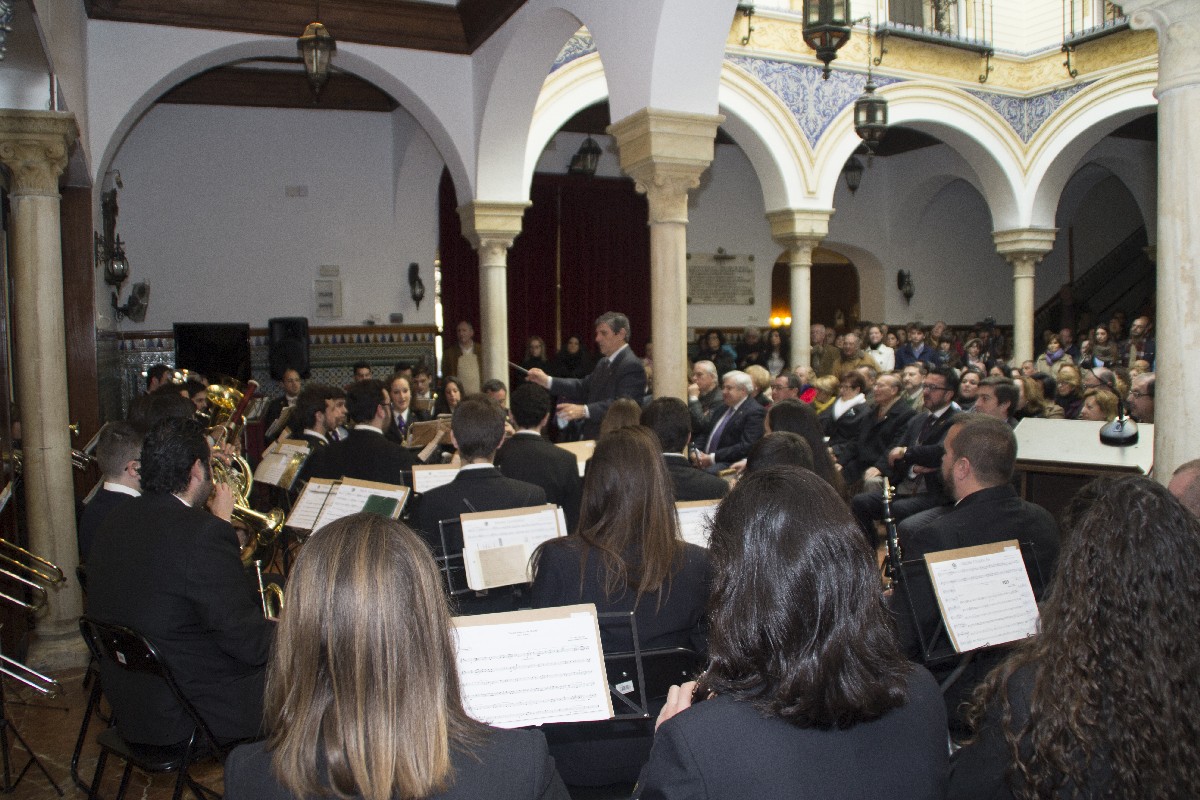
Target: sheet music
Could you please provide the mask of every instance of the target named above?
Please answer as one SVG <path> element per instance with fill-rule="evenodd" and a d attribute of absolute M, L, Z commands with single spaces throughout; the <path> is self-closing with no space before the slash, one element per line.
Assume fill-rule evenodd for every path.
<path fill-rule="evenodd" d="M 593 455 L 595 447 L 595 441 L 588 440 L 573 442 L 564 442 L 558 443 L 555 445 L 570 452 L 577 458 L 577 467 L 579 476 L 583 477 L 585 473 L 587 463 Z"/>
<path fill-rule="evenodd" d="M 1039 615 L 1018 542 L 1012 541 L 989 547 L 965 548 L 926 555 L 926 562 L 946 627 L 957 652 L 964 652 L 985 646 L 1004 644 L 1037 634 Z"/>
<path fill-rule="evenodd" d="M 458 473 L 460 467 L 452 465 L 416 465 L 412 467 L 413 479 L 413 490 L 419 493 L 423 493 L 437 487 L 452 482 Z"/>
<path fill-rule="evenodd" d="M 709 530 L 713 516 L 720 501 L 716 500 L 704 501 L 682 501 L 676 502 L 676 506 L 681 535 L 684 541 L 703 547 L 707 549 L 709 542 Z"/>
<path fill-rule="evenodd" d="M 289 489 L 300 467 L 309 454 L 308 444 L 301 440 L 276 440 L 264 453 L 254 475 L 253 480 Z"/>
<path fill-rule="evenodd" d="M 410 491 L 407 487 L 389 484 L 345 478 L 333 491 L 312 528 L 314 532 L 339 519 L 362 511 L 370 499 L 374 497 L 390 498 L 398 501 L 391 518 L 398 519 Z"/>
<path fill-rule="evenodd" d="M 337 482 L 325 479 L 313 478 L 308 481 L 306 487 L 297 500 L 285 523 L 289 527 L 311 531 Z"/>
<path fill-rule="evenodd" d="M 554 722 L 601 720 L 613 716 L 600 642 L 595 605 L 581 605 L 455 618 L 457 657 L 464 707 L 471 717 L 497 727 L 510 728 Z"/>
<path fill-rule="evenodd" d="M 487 512 L 467 513 L 461 515 L 464 548 L 463 555 L 468 587 L 477 591 L 489 588 L 529 582 L 531 578 L 528 571 L 529 558 L 542 542 L 565 534 L 566 527 L 562 509 L 550 504 L 543 506 Z"/>

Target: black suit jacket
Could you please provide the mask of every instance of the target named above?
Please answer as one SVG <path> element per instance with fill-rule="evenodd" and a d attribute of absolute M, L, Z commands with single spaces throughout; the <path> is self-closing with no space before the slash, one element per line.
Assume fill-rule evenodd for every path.
<path fill-rule="evenodd" d="M 634 797 L 643 800 L 681 800 L 695 798 L 752 798 L 756 800 L 793 800 L 797 798 L 845 798 L 900 797 L 910 800 L 941 800 L 944 796 L 947 769 L 946 714 L 937 685 L 926 669 L 915 667 L 909 678 L 907 704 L 873 721 L 856 724 L 847 729 L 799 727 L 776 717 L 766 717 L 748 702 L 723 696 L 697 703 L 663 723 L 656 733 L 650 760 L 643 769 Z"/>
<path fill-rule="evenodd" d="M 128 501 L 134 499 L 131 495 L 109 490 L 102 486 L 85 506 L 79 525 L 78 532 L 81 562 L 86 563 L 96 536 L 101 526 L 111 512 Z"/>
<path fill-rule="evenodd" d="M 933 412 L 924 411 L 911 418 L 900 445 L 907 448 L 905 456 L 897 461 L 891 477 L 894 484 L 903 482 L 911 466 L 933 467 L 933 471 L 924 475 L 925 492 L 946 495 L 940 469 L 944 439 L 954 421 L 957 412 L 954 406 L 949 406 L 941 416 L 926 429 L 926 423 Z"/>
<path fill-rule="evenodd" d="M 578 520 L 582 481 L 579 475 L 578 462 L 574 454 L 553 444 L 540 435 L 519 432 L 507 440 L 495 455 L 495 465 L 504 476 L 541 487 L 545 492 L 547 501 L 562 506 L 569 531 L 573 531 Z"/>
<path fill-rule="evenodd" d="M 723 467 L 746 457 L 750 449 L 763 435 L 766 409 L 748 396 L 736 410 L 720 432 L 720 436 L 714 456 L 714 462 Z M 706 432 L 704 445 L 697 445 L 701 451 L 709 452 L 708 437 L 724 416 L 725 412 L 721 411 L 713 414 L 711 418 L 710 430 Z"/>
<path fill-rule="evenodd" d="M 238 542 L 232 526 L 201 508 L 190 508 L 172 494 L 147 494 L 129 500 L 110 514 L 99 530 L 88 567 L 88 612 L 101 621 L 125 625 L 145 636 L 157 647 L 183 691 L 219 738 L 233 739 L 256 736 L 261 726 L 263 672 L 274 627 L 263 618 L 259 597 L 240 562 Z M 104 692 L 112 705 L 121 735 L 130 741 L 163 745 L 185 740 L 192 728 L 162 682 L 105 665 L 102 672 Z"/>
<path fill-rule="evenodd" d="M 598 612 L 634 612 L 641 648 L 688 647 L 703 655 L 708 650 L 703 622 L 711 581 L 708 551 L 696 545 L 686 544 L 669 587 L 652 596 L 645 596 L 635 607 L 636 589 L 626 589 L 609 598 L 604 591 L 604 566 L 598 553 L 592 550 L 581 573 L 580 540 L 573 536 L 550 540 L 539 549 L 531 599 L 533 609 L 594 602 Z M 629 625 L 607 625 L 601 623 L 601 638 L 605 653 L 632 651 L 632 639 Z"/>
<path fill-rule="evenodd" d="M 860 431 L 868 422 L 873 410 L 869 403 L 861 403 L 843 412 L 839 418 L 834 418 L 832 405 L 820 414 L 818 419 L 829 446 L 833 451 L 836 460 L 844 465 L 851 454 L 858 440 Z"/>
<path fill-rule="evenodd" d="M 1040 571 L 1041 581 L 1028 560 L 1026 565 L 1038 600 L 1054 572 L 1059 548 L 1058 527 L 1052 515 L 1041 507 L 1022 500 L 1008 483 L 978 491 L 964 498 L 952 509 L 924 528 L 908 533 L 901 542 L 905 562 L 922 560 L 926 553 L 999 542 L 1012 539 L 1033 544 L 1033 553 Z M 939 613 L 929 582 L 921 576 L 914 576 L 907 584 L 919 625 L 928 634 L 936 627 Z M 920 655 L 909 607 L 894 595 L 893 602 L 900 617 L 898 624 L 902 643 L 912 658 Z"/>
<path fill-rule="evenodd" d="M 899 445 L 909 423 L 916 412 L 906 403 L 899 398 L 888 410 L 882 419 L 878 418 L 875 407 L 870 408 L 870 415 L 859 430 L 859 436 L 843 462 L 843 475 L 847 482 L 851 483 L 861 478 L 866 469 L 873 466 L 883 473 L 888 473 L 887 454 L 892 448 Z"/>
<path fill-rule="evenodd" d="M 458 747 L 451 747 L 451 762 L 453 781 L 445 791 L 429 796 L 426 800 L 475 800 L 482 797 L 491 800 L 569 800 L 569 795 L 548 753 L 544 735 L 538 730 L 505 730 L 488 728 L 482 741 L 468 752 Z M 229 756 L 225 765 L 225 797 L 229 800 L 300 800 L 281 786 L 271 772 L 271 755 L 265 748 L 265 741 L 237 747 Z"/>
<path fill-rule="evenodd" d="M 627 397 L 639 403 L 646 393 L 646 377 L 643 364 L 630 347 L 626 347 L 609 363 L 608 359 L 601 359 L 591 373 L 583 379 L 554 378 L 551 385 L 551 393 L 561 396 L 574 403 L 582 403 L 587 406 L 588 416 L 583 422 L 582 429 L 583 439 L 593 439 L 597 437 L 602 419 L 609 406 L 619 397 Z"/>
<path fill-rule="evenodd" d="M 394 413 L 389 416 L 389 422 L 388 426 L 384 431 L 385 438 L 397 444 L 404 445 L 405 435 L 396 423 L 396 417 Z M 415 410 L 410 406 L 404 414 L 405 429 L 414 422 L 431 420 L 431 416 L 429 412 Z"/>
<path fill-rule="evenodd" d="M 318 478 L 338 480 L 345 477 L 394 484 L 411 485 L 411 467 L 417 463 L 415 456 L 399 445 L 389 441 L 381 434 L 374 431 L 353 429 L 345 439 L 314 450 L 305 464 L 301 478 L 305 479 Z"/>
<path fill-rule="evenodd" d="M 687 458 L 681 454 L 665 453 L 663 457 L 674 487 L 675 501 L 721 500 L 729 492 L 729 484 L 723 479 L 693 466 Z"/>
<path fill-rule="evenodd" d="M 460 471 L 453 481 L 430 490 L 419 497 L 414 518 L 418 529 L 437 553 L 441 550 L 438 521 L 458 518 L 461 514 L 476 511 L 491 511 L 542 505 L 547 504 L 546 493 L 541 487 L 506 477 L 493 466 L 481 469 L 475 468 Z M 451 554 L 462 551 L 461 531 L 455 526 L 452 539 L 448 541 Z"/>

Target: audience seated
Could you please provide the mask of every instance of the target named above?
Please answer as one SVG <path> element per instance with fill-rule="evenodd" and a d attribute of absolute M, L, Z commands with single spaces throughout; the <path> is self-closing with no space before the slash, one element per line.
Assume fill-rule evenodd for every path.
<path fill-rule="evenodd" d="M 796 467 L 771 467 L 746 476 L 720 505 L 713 524 L 710 551 L 714 567 L 709 665 L 697 683 L 673 688 L 660 717 L 653 750 L 634 795 L 643 800 L 670 798 L 902 797 L 911 800 L 943 798 L 947 756 L 945 715 L 937 685 L 927 671 L 903 660 L 880 594 L 876 563 L 839 496 L 812 472 Z"/>
<path fill-rule="evenodd" d="M 1200 796 L 1200 738 L 1196 734 L 1195 711 L 1200 705 L 1200 616 L 1200 584 L 1187 578 L 1200 560 L 1200 522 L 1161 486 L 1140 475 L 1093 481 L 1074 500 L 1054 583 L 1041 609 L 1041 634 L 1023 643 L 982 685 L 971 711 L 977 736 L 953 757 L 949 797 L 962 799 L 1028 797 L 1182 798 Z"/>
<path fill-rule="evenodd" d="M 746 456 L 751 446 L 762 436 L 765 409 L 751 397 L 754 390 L 753 382 L 746 373 L 736 370 L 732 370 L 722 377 L 722 393 L 725 411 L 712 414 L 711 427 L 705 431 L 704 441 L 698 445 L 697 463 L 703 468 L 713 472 L 721 470 Z"/>
<path fill-rule="evenodd" d="M 225 795 L 228 800 L 294 800 L 336 796 L 381 800 L 397 798 L 462 799 L 569 800 L 541 732 L 533 730 L 500 730 L 472 720 L 462 707 L 448 607 L 433 559 L 420 539 L 401 523 L 363 512 L 330 524 L 305 544 L 290 575 L 265 692 L 266 741 L 239 747 L 226 759 Z"/>
<path fill-rule="evenodd" d="M 838 462 L 844 463 L 852 453 L 859 436 L 859 431 L 870 416 L 870 410 L 867 405 L 866 382 L 858 372 L 852 370 L 841 373 L 838 395 L 833 404 L 820 414 L 819 420 L 829 446 Z"/>

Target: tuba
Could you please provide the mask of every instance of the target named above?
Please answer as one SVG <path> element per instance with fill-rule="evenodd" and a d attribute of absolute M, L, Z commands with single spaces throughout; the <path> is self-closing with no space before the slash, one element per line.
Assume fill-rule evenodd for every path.
<path fill-rule="evenodd" d="M 234 496 L 233 518 L 245 525 L 250 535 L 240 554 L 243 564 L 248 567 L 254 559 L 255 553 L 261 548 L 270 547 L 276 541 L 284 526 L 286 517 L 282 509 L 277 508 L 265 513 L 254 510 L 250 505 L 249 498 L 253 483 L 253 474 L 247 461 L 242 456 L 233 456 L 227 466 L 219 457 L 211 460 L 211 470 L 214 483 L 222 483 L 230 486 Z"/>

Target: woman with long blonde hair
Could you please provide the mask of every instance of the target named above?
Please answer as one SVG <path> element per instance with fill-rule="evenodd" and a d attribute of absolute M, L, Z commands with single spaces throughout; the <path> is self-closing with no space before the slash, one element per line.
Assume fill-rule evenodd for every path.
<path fill-rule="evenodd" d="M 432 558 L 425 544 L 405 525 L 371 513 L 360 513 L 327 525 L 305 544 L 289 578 L 266 683 L 264 710 L 268 739 L 235 749 L 226 762 L 225 797 L 282 800 L 334 797 L 370 800 L 477 798 L 568 798 L 540 732 L 493 729 L 468 717 L 462 706 L 447 599 Z"/>

